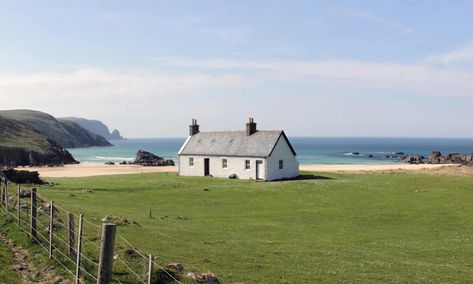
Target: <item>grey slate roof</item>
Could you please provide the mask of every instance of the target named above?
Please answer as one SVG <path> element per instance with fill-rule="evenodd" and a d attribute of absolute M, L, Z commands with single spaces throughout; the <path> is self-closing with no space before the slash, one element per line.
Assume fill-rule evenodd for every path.
<path fill-rule="evenodd" d="M 260 157 L 268 157 L 272 152 L 279 138 L 281 137 L 286 140 L 294 155 L 296 154 L 283 131 L 282 130 L 266 131 L 258 131 L 250 136 L 246 136 L 246 131 L 213 131 L 201 132 L 189 137 L 188 139 L 179 153 L 181 155 L 197 155 L 220 156 Z"/>

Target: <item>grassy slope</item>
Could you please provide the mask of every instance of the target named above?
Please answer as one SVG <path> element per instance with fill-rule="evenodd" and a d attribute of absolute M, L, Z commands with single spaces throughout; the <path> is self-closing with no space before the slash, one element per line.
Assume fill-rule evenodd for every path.
<path fill-rule="evenodd" d="M 0 273 L 0 283 L 19 283 L 18 278 L 17 272 L 13 269 L 12 264 L 13 255 L 11 251 L 2 243 L 0 243 L 0 268 L 1 266 Z"/>
<path fill-rule="evenodd" d="M 266 183 L 222 179 L 178 177 L 174 174 L 150 174 L 104 177 L 50 179 L 58 184 L 50 188 L 40 189 L 40 192 L 64 207 L 83 213 L 90 219 L 110 215 L 125 216 L 138 222 L 142 227 L 122 226 L 117 230 L 142 250 L 154 253 L 167 262 L 182 262 L 188 269 L 193 267 L 217 273 L 225 283 L 240 282 L 248 283 L 383 282 L 466 282 L 473 278 L 473 269 L 471 259 L 473 228 L 473 177 L 397 173 L 393 174 L 324 174 L 323 178 L 307 175 L 308 180 Z M 151 207 L 156 218 L 147 218 Z M 414 192 L 417 185 L 423 192 Z M 184 215 L 188 220 L 178 219 Z M 81 191 L 90 188 L 93 192 Z"/>
<path fill-rule="evenodd" d="M 37 111 L 27 110 L 23 110 L 6 110 L 0 111 L 0 115 L 10 119 L 22 122 L 31 126 L 39 132 L 47 136 L 61 145 L 65 148 L 83 147 L 92 146 L 110 146 L 111 144 L 104 138 L 89 132 L 77 124 L 70 122 L 63 122 L 58 120 L 49 114 Z"/>
<path fill-rule="evenodd" d="M 46 136 L 43 135 L 34 130 L 32 127 L 21 122 L 5 118 L 0 115 L 0 133 L 3 133 L 0 136 L 0 146 L 15 148 L 28 149 L 38 152 L 43 153 L 47 149 L 51 147 L 51 142 L 48 141 Z"/>

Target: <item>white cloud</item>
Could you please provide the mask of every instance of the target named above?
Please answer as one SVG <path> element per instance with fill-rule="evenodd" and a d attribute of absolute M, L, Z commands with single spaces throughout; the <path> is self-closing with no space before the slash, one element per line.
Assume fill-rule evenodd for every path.
<path fill-rule="evenodd" d="M 232 129 L 239 126 L 240 120 L 250 113 L 265 119 L 267 124 L 274 123 L 274 127 L 283 127 L 289 129 L 294 126 L 283 118 L 274 120 L 274 112 L 285 112 L 301 125 L 309 118 L 322 120 L 335 112 L 343 122 L 349 113 L 357 115 L 351 117 L 355 123 L 363 123 L 364 111 L 368 114 L 378 107 L 385 107 L 394 95 L 401 95 L 399 100 L 406 103 L 406 97 L 417 97 L 414 105 L 406 105 L 402 112 L 416 114 L 423 109 L 415 103 L 423 101 L 429 106 L 429 96 L 436 96 L 447 103 L 457 96 L 460 100 L 473 98 L 473 71 L 425 64 L 380 63 L 339 59 L 312 61 L 253 60 L 217 59 L 200 60 L 184 58 L 157 58 L 159 71 L 148 71 L 110 70 L 89 68 L 66 72 L 47 72 L 28 74 L 1 74 L 0 79 L 0 98 L 3 108 L 28 108 L 41 110 L 59 116 L 80 116 L 99 119 L 121 130 L 125 135 L 137 137 L 176 136 L 185 135 L 185 128 L 188 118 L 197 116 L 212 128 Z M 302 129 L 293 128 L 299 136 L 313 132 L 311 124 Z M 376 94 L 378 105 L 369 103 Z M 351 108 L 353 104 L 359 104 L 360 112 Z M 384 119 L 385 123 L 392 122 L 392 117 Z M 314 106 L 319 107 L 316 116 L 313 110 Z M 332 135 L 336 132 L 324 132 Z M 450 109 L 449 114 L 455 113 Z"/>
<path fill-rule="evenodd" d="M 433 63 L 443 64 L 446 65 L 458 63 L 469 63 L 473 62 L 473 45 L 469 46 L 446 53 L 430 56 L 425 59 L 426 62 Z"/>
<path fill-rule="evenodd" d="M 101 100 L 107 97 L 117 101 L 121 98 L 127 100 L 157 95 L 174 95 L 178 93 L 194 92 L 204 89 L 223 87 L 233 87 L 241 84 L 241 78 L 237 75 L 216 75 L 188 73 L 155 72 L 147 71 L 120 71 L 97 69 L 81 69 L 71 72 L 43 73 L 19 75 L 11 75 L 5 74 L 0 77 L 0 98 L 9 98 L 22 101 L 41 101 L 47 99 L 66 99 L 74 101 L 88 101 L 94 98 Z"/>
<path fill-rule="evenodd" d="M 256 80 L 274 83 L 282 82 L 299 84 L 300 83 L 309 83 L 315 86 L 320 83 L 344 87 L 358 87 L 375 90 L 396 91 L 414 94 L 445 96 L 473 96 L 473 71 L 459 69 L 443 68 L 422 64 L 374 63 L 376 62 L 348 60 L 292 61 L 261 61 L 222 59 L 199 60 L 178 58 L 168 59 L 159 60 L 165 64 L 189 68 L 206 69 L 220 69 L 226 72 L 238 72 L 243 78 L 247 77 Z"/>

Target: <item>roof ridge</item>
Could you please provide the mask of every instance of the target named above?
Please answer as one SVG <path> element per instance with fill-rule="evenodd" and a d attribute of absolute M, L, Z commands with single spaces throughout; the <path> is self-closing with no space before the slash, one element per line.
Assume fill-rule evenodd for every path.
<path fill-rule="evenodd" d="M 198 132 L 200 133 L 219 132 L 247 132 L 244 130 L 204 130 L 202 131 Z M 257 130 L 257 132 L 283 132 L 283 130 L 281 129 L 274 129 L 270 130 Z"/>

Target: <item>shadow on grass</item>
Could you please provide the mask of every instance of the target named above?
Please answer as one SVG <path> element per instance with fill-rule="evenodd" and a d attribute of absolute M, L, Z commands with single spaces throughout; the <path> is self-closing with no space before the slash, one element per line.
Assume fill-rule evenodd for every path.
<path fill-rule="evenodd" d="M 312 174 L 302 174 L 295 178 L 295 180 L 332 180 L 335 178 L 324 176 L 320 176 Z"/>
<path fill-rule="evenodd" d="M 335 178 L 325 176 L 321 176 L 312 174 L 300 174 L 298 177 L 289 179 L 275 180 L 276 181 L 284 181 L 288 182 L 292 181 L 311 180 L 334 180 Z"/>

